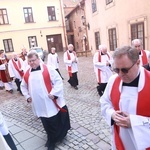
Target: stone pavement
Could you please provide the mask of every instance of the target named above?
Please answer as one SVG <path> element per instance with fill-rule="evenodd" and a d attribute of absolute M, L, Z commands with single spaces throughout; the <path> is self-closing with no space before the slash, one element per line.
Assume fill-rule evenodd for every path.
<path fill-rule="evenodd" d="M 56 145 L 56 150 L 111 150 L 110 143 L 110 133 L 109 128 L 105 121 L 102 117 L 100 112 L 99 95 L 97 94 L 96 87 L 97 86 L 92 62 L 92 56 L 88 54 L 88 57 L 82 56 L 84 57 L 79 57 L 79 71 L 78 75 L 79 83 L 79 88 L 80 89 L 76 90 L 69 85 L 67 81 L 68 79 L 68 74 L 66 70 L 65 66 L 63 62 L 63 52 L 58 53 L 60 61 L 59 68 L 61 73 L 64 78 L 64 95 L 69 110 L 71 122 L 71 129 L 68 133 L 64 140 Z M 10 94 L 4 91 L 5 90 L 0 90 L 0 110 L 3 114 L 9 128 L 11 134 L 17 146 L 18 150 L 47 150 L 44 146 L 46 141 L 46 135 L 43 129 L 40 119 L 34 116 L 31 109 L 31 105 L 26 103 L 26 101 L 23 96 L 22 96 L 17 92 L 15 87 L 14 93 Z"/>

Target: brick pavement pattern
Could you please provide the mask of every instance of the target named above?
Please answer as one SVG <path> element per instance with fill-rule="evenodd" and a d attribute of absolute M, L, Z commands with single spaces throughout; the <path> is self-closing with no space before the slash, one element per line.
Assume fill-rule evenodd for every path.
<path fill-rule="evenodd" d="M 56 150 L 111 150 L 110 142 L 111 144 L 110 132 L 109 128 L 105 121 L 102 117 L 100 111 L 99 95 L 96 90 L 97 85 L 92 61 L 93 57 L 89 54 L 88 57 L 82 56 L 84 57 L 79 57 L 79 70 L 78 74 L 79 84 L 79 89 L 77 90 L 71 87 L 67 81 L 68 79 L 68 74 L 66 70 L 65 64 L 63 62 L 63 53 L 59 51 L 58 55 L 60 60 L 59 69 L 61 73 L 64 78 L 64 95 L 69 110 L 71 122 L 71 129 L 68 133 L 64 140 L 56 145 Z M 17 146 L 18 150 L 47 150 L 44 146 L 46 139 L 46 135 L 42 125 L 40 119 L 34 116 L 31 109 L 31 105 L 27 103 L 24 97 L 20 95 L 16 89 L 14 84 L 14 93 L 12 94 L 8 93 L 3 90 L 0 90 L 0 109 L 8 123 L 8 126 Z"/>

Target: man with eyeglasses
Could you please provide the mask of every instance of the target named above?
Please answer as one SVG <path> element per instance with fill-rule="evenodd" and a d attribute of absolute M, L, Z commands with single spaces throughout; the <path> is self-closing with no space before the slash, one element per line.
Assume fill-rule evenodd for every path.
<path fill-rule="evenodd" d="M 140 65 L 139 55 L 136 49 L 132 47 L 128 46 L 124 46 L 115 50 L 113 56 L 114 62 L 113 66 L 116 73 L 110 79 L 103 95 L 100 99 L 101 106 L 101 110 L 102 114 L 110 126 L 112 130 L 112 149 L 114 150 L 118 149 L 119 150 L 141 150 L 139 149 L 145 150 L 150 148 L 150 103 L 150 73 Z"/>
<path fill-rule="evenodd" d="M 140 65 L 142 65 L 142 66 L 148 63 L 148 56 L 150 52 L 147 50 L 143 50 L 143 49 L 142 45 L 143 47 L 142 42 L 140 39 L 134 39 L 132 42 L 132 46 L 137 49 L 137 50 L 139 54 L 140 61 Z"/>
<path fill-rule="evenodd" d="M 33 114 L 40 118 L 44 128 L 47 134 L 48 139 L 45 145 L 46 146 L 48 147 L 48 150 L 54 150 L 55 148 L 55 144 L 60 141 L 66 136 L 67 132 L 70 128 L 70 122 L 68 110 L 63 95 L 63 85 L 61 77 L 55 69 L 42 63 L 36 51 L 33 50 L 28 53 L 27 57 L 30 68 L 24 73 L 24 76 L 21 83 L 21 90 L 27 101 L 27 102 L 32 104 Z"/>

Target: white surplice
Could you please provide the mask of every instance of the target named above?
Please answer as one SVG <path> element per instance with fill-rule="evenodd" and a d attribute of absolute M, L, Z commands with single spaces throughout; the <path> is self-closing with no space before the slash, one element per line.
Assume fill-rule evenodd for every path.
<path fill-rule="evenodd" d="M 69 52 L 69 50 L 67 50 L 64 54 L 64 63 L 66 64 L 66 68 L 68 71 L 68 66 L 71 66 L 71 69 L 72 73 L 78 72 L 78 60 L 77 56 L 72 52 L 73 53 L 70 53 Z M 68 60 L 68 57 L 67 53 L 69 53 L 70 56 L 70 57 L 72 59 Z M 73 62 L 75 59 L 77 62 Z"/>
<path fill-rule="evenodd" d="M 26 99 L 28 99 L 30 96 L 32 99 L 32 108 L 35 115 L 39 117 L 49 117 L 53 116 L 57 114 L 59 110 L 55 105 L 53 101 L 48 97 L 48 93 L 45 85 L 42 73 L 43 72 L 43 68 L 42 63 L 40 64 L 41 70 L 30 72 L 29 78 L 28 81 L 28 87 L 27 85 L 23 78 L 21 85 L 21 90 Z M 54 95 L 58 97 L 57 102 L 60 107 L 66 106 L 65 105 L 65 101 L 63 97 L 63 85 L 62 80 L 60 76 L 56 70 L 52 68 L 48 67 L 49 75 L 50 73 L 51 83 L 48 84 L 52 84 L 52 89 L 50 93 L 50 94 Z"/>
<path fill-rule="evenodd" d="M 11 78 L 12 77 L 19 79 L 21 82 L 22 78 L 19 73 L 16 69 L 13 64 L 12 59 L 11 59 L 8 64 L 8 70 Z M 20 69 L 23 70 L 24 70 L 24 63 L 22 59 L 20 58 L 17 59 L 20 61 L 21 67 Z M 15 62 L 19 69 L 19 67 L 18 61 L 14 61 L 14 64 Z"/>
<path fill-rule="evenodd" d="M 120 84 L 119 89 L 121 93 L 120 98 L 119 105 L 119 109 L 128 113 L 129 113 L 130 117 L 131 124 L 131 128 L 124 128 L 120 127 L 120 136 L 125 148 L 125 150 L 144 150 L 149 147 L 150 147 L 150 118 L 148 117 L 141 116 L 136 114 L 137 103 L 138 99 L 138 92 L 139 92 L 143 89 L 145 82 L 144 68 L 142 67 L 141 66 L 140 71 L 139 83 L 138 87 L 134 87 L 122 86 L 122 81 Z M 111 128 L 113 133 L 113 125 L 112 127 L 111 125 L 111 117 L 114 111 L 115 111 L 111 101 L 110 98 L 111 89 L 115 79 L 117 77 L 117 73 L 110 78 L 110 79 L 103 95 L 100 99 L 101 106 L 101 110 L 102 114 Z M 112 141 L 113 139 L 112 145 L 112 149 L 115 150 L 114 134 L 113 134 L 112 135 Z M 143 95 L 143 97 L 145 96 L 147 95 Z"/>
<path fill-rule="evenodd" d="M 142 50 L 140 56 L 139 54 L 140 64 L 142 66 L 146 64 L 143 64 L 142 59 L 143 54 Z M 148 59 L 150 52 L 150 51 L 146 50 L 144 50 L 146 54 L 147 59 Z"/>
<path fill-rule="evenodd" d="M 108 61 L 111 65 L 113 61 L 111 56 L 108 52 L 108 55 L 110 56 L 110 60 L 109 58 L 107 55 L 101 55 L 101 62 L 98 61 L 98 56 L 99 58 L 98 54 L 99 56 L 99 51 L 95 53 L 93 58 L 94 72 L 95 72 L 97 81 L 99 82 L 98 71 L 98 69 L 102 70 L 100 71 L 101 73 L 100 77 L 101 79 L 101 83 L 107 83 L 109 79 L 112 74 L 112 72 L 110 66 L 106 66 L 106 64 Z"/>
<path fill-rule="evenodd" d="M 58 63 L 59 63 L 58 60 L 58 54 L 57 53 L 53 54 L 49 53 L 51 54 L 48 54 L 47 66 L 48 65 L 53 66 L 55 68 L 53 69 L 58 69 L 59 68 Z"/>

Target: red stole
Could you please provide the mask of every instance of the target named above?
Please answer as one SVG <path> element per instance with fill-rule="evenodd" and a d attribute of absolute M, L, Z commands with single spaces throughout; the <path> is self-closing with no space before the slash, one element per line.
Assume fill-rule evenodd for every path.
<path fill-rule="evenodd" d="M 149 103 L 150 103 L 149 99 L 150 95 L 149 88 L 150 90 L 150 85 L 145 83 L 150 83 L 150 73 L 146 70 L 144 70 L 145 77 L 145 81 L 146 80 L 143 88 L 138 94 L 138 99 L 136 111 L 136 114 L 139 115 L 150 117 L 150 107 Z M 120 96 L 121 94 L 119 90 L 120 81 L 121 81 L 120 77 L 118 76 L 115 80 L 112 87 L 111 94 L 110 93 L 111 100 L 115 110 L 119 110 L 119 106 Z M 115 123 L 114 125 L 114 129 L 115 141 L 116 149 L 119 150 L 125 150 L 123 144 L 119 135 L 119 125 L 118 127 Z M 150 148 L 145 149 L 148 150 L 150 150 Z"/>
<path fill-rule="evenodd" d="M 68 66 L 68 73 L 71 78 L 72 76 L 72 67 L 70 66 Z M 72 60 L 71 59 L 69 52 L 67 50 L 67 54 L 68 60 Z M 72 53 L 76 56 L 76 53 L 73 51 Z"/>
<path fill-rule="evenodd" d="M 17 70 L 21 77 L 23 77 L 24 74 L 21 70 L 20 72 L 21 66 L 21 64 L 19 59 L 17 60 L 18 62 L 18 66 L 17 64 L 14 60 L 13 58 L 12 61 L 12 62 L 16 70 Z"/>
<path fill-rule="evenodd" d="M 143 50 L 141 50 L 142 57 L 141 55 L 142 61 L 143 66 L 144 65 L 148 63 L 148 59 L 145 51 Z"/>
<path fill-rule="evenodd" d="M 98 69 L 98 83 L 101 83 L 101 71 L 102 70 Z M 101 62 L 101 54 L 100 53 L 102 52 L 98 52 L 98 62 Z M 110 55 L 109 57 L 108 53 L 105 54 L 108 56 L 109 60 L 110 59 Z"/>
<path fill-rule="evenodd" d="M 47 66 L 43 64 L 43 72 L 42 73 L 45 85 L 48 93 L 50 93 L 50 92 L 52 89 L 52 84 L 50 84 L 51 82 L 50 74 L 49 74 Z M 30 67 L 26 72 L 24 76 L 24 80 L 28 85 L 28 81 L 30 73 Z M 66 110 L 62 108 L 57 104 L 57 100 L 55 98 L 53 101 L 56 107 L 62 112 L 68 112 Z"/>

